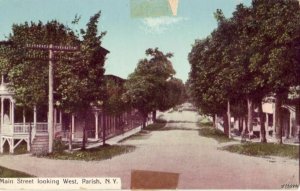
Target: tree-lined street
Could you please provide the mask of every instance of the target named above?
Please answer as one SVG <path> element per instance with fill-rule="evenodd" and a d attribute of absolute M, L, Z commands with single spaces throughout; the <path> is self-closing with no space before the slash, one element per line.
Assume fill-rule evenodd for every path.
<path fill-rule="evenodd" d="M 260 0 L 228 1 L 210 0 L 208 4 L 198 0 L 182 1 L 180 15 L 176 15 L 179 0 L 160 1 L 136 0 L 118 1 L 119 6 L 113 7 L 105 0 L 86 3 L 80 0 L 73 4 L 68 1 L 51 0 L 57 2 L 41 6 L 44 14 L 31 15 L 25 11 L 20 12 L 26 19 L 15 17 L 8 10 L 15 10 L 15 1 L 28 8 L 40 6 L 35 0 L 27 0 L 25 4 L 18 0 L 0 0 L 0 4 L 8 7 L 5 26 L 0 25 L 0 34 L 5 36 L 0 41 L 0 177 L 34 176 L 39 177 L 121 177 L 123 189 L 130 189 L 132 170 L 156 171 L 179 175 L 178 189 L 274 189 L 299 188 L 300 97 L 300 4 L 298 0 Z M 59 16 L 53 17 L 53 11 L 62 8 Z M 73 19 L 65 13 L 68 8 L 72 13 Z M 78 9 L 82 15 L 73 12 Z M 145 17 L 144 10 L 150 11 Z M 45 15 L 49 8 L 51 14 Z"/>
<path fill-rule="evenodd" d="M 227 143 L 219 144 L 213 139 L 200 136 L 198 130 L 196 123 L 199 116 L 195 112 L 187 111 L 181 112 L 163 113 L 161 117 L 179 122 L 166 124 L 172 130 L 153 131 L 148 135 L 139 139 L 128 140 L 122 143 L 137 146 L 136 150 L 130 153 L 124 154 L 107 160 L 88 162 L 82 161 L 54 160 L 21 155 L 12 156 L 10 155 L 0 156 L 0 165 L 25 172 L 40 177 L 121 177 L 122 181 L 122 189 L 130 188 L 130 182 L 131 170 L 144 170 L 174 172 L 180 173 L 178 189 L 192 189 L 200 188 L 205 189 L 214 188 L 265 189 L 269 188 L 276 189 L 280 189 L 283 184 L 299 184 L 299 161 L 286 158 L 271 157 L 263 158 L 246 156 L 219 150 L 218 148 Z M 179 119 L 178 116 L 186 116 Z M 23 163 L 24 159 L 27 163 Z"/>

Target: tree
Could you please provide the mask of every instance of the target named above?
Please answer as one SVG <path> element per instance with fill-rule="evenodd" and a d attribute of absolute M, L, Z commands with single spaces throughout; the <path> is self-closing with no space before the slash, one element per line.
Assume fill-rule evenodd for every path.
<path fill-rule="evenodd" d="M 290 87 L 299 84 L 296 72 L 299 72 L 299 58 L 297 61 L 297 55 L 295 45 L 295 41 L 299 41 L 299 3 L 294 0 L 265 1 L 261 0 L 253 0 L 251 7 L 246 7 L 241 4 L 237 6 L 232 18 L 226 19 L 223 15 L 221 10 L 217 10 L 215 16 L 218 21 L 218 27 L 207 39 L 196 42 L 189 56 L 189 60 L 191 65 L 190 79 L 192 94 L 202 111 L 212 114 L 219 111 L 217 107 L 224 109 L 224 104 L 225 100 L 235 103 L 239 103 L 234 100 L 246 98 L 248 105 L 248 127 L 251 132 L 253 106 L 254 104 L 258 106 L 261 124 L 261 141 L 266 143 L 264 121 L 264 116 L 261 106 L 263 98 L 271 93 L 276 93 L 276 108 L 281 107 L 282 101 L 287 99 L 287 94 Z M 281 133 L 280 122 L 277 122 L 277 133 Z M 280 117 L 280 112 L 275 115 Z M 281 135 L 276 136 L 281 140 Z"/>
<path fill-rule="evenodd" d="M 8 74 L 8 78 L 11 83 L 9 83 L 9 87 L 14 93 L 14 97 L 18 103 L 24 107 L 32 108 L 35 105 L 45 104 L 43 100 L 47 99 L 48 83 L 48 63 L 42 60 L 43 59 L 48 58 L 48 52 L 38 52 L 26 49 L 26 45 L 31 44 L 54 44 L 75 45 L 78 43 L 78 39 L 70 29 L 62 24 L 54 20 L 44 24 L 41 22 L 36 23 L 32 22 L 30 24 L 27 22 L 18 25 L 14 24 L 12 27 L 12 35 L 11 33 L 8 40 L 13 43 L 13 49 L 10 50 L 6 56 L 10 67 L 5 66 L 6 70 L 4 72 Z M 57 66 L 63 63 L 61 62 L 57 62 Z"/>
<path fill-rule="evenodd" d="M 290 87 L 299 84 L 299 78 L 297 71 L 299 72 L 299 59 L 297 62 L 296 48 L 293 47 L 294 42 L 300 39 L 299 27 L 300 28 L 299 22 L 300 8 L 299 3 L 295 0 L 264 1 L 260 0 L 254 0 L 252 3 L 253 18 L 257 27 L 257 35 L 252 39 L 251 48 L 253 51 L 250 60 L 250 68 L 260 73 L 264 80 L 265 87 L 269 88 L 270 92 L 275 93 L 276 102 L 275 105 L 275 110 L 276 124 L 275 122 L 277 142 L 282 143 L 282 132 L 280 112 L 281 105 L 287 100 L 287 97 Z M 259 82 L 261 85 L 261 79 Z"/>
<path fill-rule="evenodd" d="M 48 66 L 42 59 L 48 60 L 48 52 L 38 52 L 34 50 L 25 49 L 27 44 L 47 44 L 80 46 L 80 50 L 76 53 L 61 53 L 63 54 L 56 53 L 56 57 L 60 58 L 66 56 L 72 59 L 63 60 L 58 59 L 55 63 L 54 72 L 54 88 L 56 100 L 56 106 L 68 113 L 79 113 L 85 117 L 88 109 L 99 104 L 102 99 L 103 93 L 103 89 L 102 84 L 103 80 L 105 56 L 108 52 L 101 47 L 101 40 L 105 32 L 98 34 L 98 21 L 100 17 L 100 11 L 91 17 L 86 30 L 81 30 L 82 40 L 68 27 L 56 21 L 51 21 L 45 24 L 41 22 L 35 23 L 34 22 L 17 25 L 13 25 L 13 33 L 9 36 L 9 40 L 13 42 L 15 48 L 6 56 L 11 66 L 8 72 L 10 83 L 9 88 L 15 93 L 14 95 L 17 102 L 25 107 L 31 107 L 35 105 L 45 104 L 43 101 L 47 99 L 48 91 Z M 83 141 L 82 148 L 85 149 L 85 133 L 86 127 L 84 127 Z M 33 61 L 29 58 L 39 57 Z"/>
<path fill-rule="evenodd" d="M 98 106 L 102 104 L 104 92 L 103 80 L 105 71 L 104 67 L 105 57 L 108 52 L 101 47 L 101 41 L 106 32 L 102 32 L 98 35 L 98 24 L 101 12 L 99 12 L 92 16 L 87 24 L 87 29 L 85 30 L 81 29 L 81 34 L 83 39 L 80 43 L 80 51 L 74 56 L 79 60 L 71 64 L 62 65 L 58 70 L 62 72 L 57 76 L 60 80 L 57 89 L 60 95 L 60 105 L 66 112 L 81 114 L 84 118 L 84 123 L 82 145 L 82 149 L 85 150 L 86 138 L 86 117 L 91 106 Z"/>
<path fill-rule="evenodd" d="M 129 75 L 128 79 L 125 84 L 126 93 L 124 95 L 125 99 L 129 102 L 136 108 L 139 110 L 143 117 L 143 126 L 144 128 L 149 111 L 154 113 L 153 117 L 154 121 L 156 112 L 161 106 L 161 98 L 165 90 L 167 80 L 171 78 L 175 73 L 171 61 L 168 59 L 172 57 L 171 53 L 164 54 L 156 48 L 154 49 L 146 49 L 146 55 L 152 57 L 149 59 L 144 59 L 139 61 L 137 67 L 133 73 Z"/>
<path fill-rule="evenodd" d="M 166 82 L 163 89 L 161 91 L 163 92 L 161 92 L 163 96 L 159 97 L 161 98 L 157 100 L 159 105 L 158 110 L 163 111 L 165 111 L 177 105 L 181 104 L 186 100 L 186 96 L 185 87 L 182 81 L 179 79 L 173 77 Z"/>

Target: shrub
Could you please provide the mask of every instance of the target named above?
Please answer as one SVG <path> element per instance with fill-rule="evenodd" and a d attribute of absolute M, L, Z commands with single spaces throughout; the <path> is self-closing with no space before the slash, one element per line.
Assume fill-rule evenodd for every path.
<path fill-rule="evenodd" d="M 62 140 L 58 138 L 54 140 L 53 145 L 53 151 L 58 153 L 62 153 L 66 148 L 66 147 Z"/>

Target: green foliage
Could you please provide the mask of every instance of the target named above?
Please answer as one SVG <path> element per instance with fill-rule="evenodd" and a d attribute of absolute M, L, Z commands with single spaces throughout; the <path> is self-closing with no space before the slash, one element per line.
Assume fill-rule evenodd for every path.
<path fill-rule="evenodd" d="M 273 92 L 287 95 L 288 87 L 300 84 L 298 73 L 299 73 L 300 66 L 295 47 L 300 38 L 300 10 L 299 3 L 295 0 L 280 0 L 276 1 L 268 0 L 253 0 L 252 6 L 246 7 L 241 4 L 236 7 L 236 10 L 231 18 L 225 18 L 221 10 L 217 10 L 215 16 L 218 22 L 218 27 L 205 39 L 196 41 L 189 55 L 189 61 L 191 65 L 191 70 L 188 81 L 189 93 L 193 98 L 193 102 L 201 109 L 201 112 L 208 115 L 221 114 L 225 112 L 227 99 L 231 102 L 234 115 L 241 115 L 246 113 L 245 99 L 249 98 L 257 102 L 261 101 L 263 97 Z"/>
<path fill-rule="evenodd" d="M 144 127 L 144 130 L 153 131 L 161 130 L 165 127 L 167 122 L 165 120 L 159 119 L 158 118 L 158 122 L 148 125 L 145 129 Z"/>
<path fill-rule="evenodd" d="M 0 177 L 3 178 L 12 178 L 27 177 L 35 177 L 26 173 L 14 170 L 13 170 L 0 166 Z"/>
<path fill-rule="evenodd" d="M 100 11 L 90 18 L 86 30 L 81 29 L 81 37 L 68 27 L 54 20 L 46 23 L 39 22 L 35 22 L 20 24 L 14 24 L 9 39 L 13 44 L 13 49 L 7 52 L 5 59 L 1 57 L 0 70 L 7 73 L 10 81 L 9 87 L 15 94 L 15 98 L 18 104 L 27 107 L 44 104 L 48 94 L 48 51 L 34 50 L 26 48 L 26 45 L 37 44 L 72 46 L 80 47 L 80 51 L 75 53 L 55 52 L 55 58 L 60 58 L 55 62 L 54 73 L 54 85 L 55 97 L 57 101 L 56 104 L 67 112 L 73 112 L 85 110 L 89 107 L 91 103 L 97 104 L 99 100 L 102 100 L 103 91 L 102 84 L 103 80 L 105 56 L 108 52 L 101 47 L 101 41 L 106 32 L 103 32 L 98 35 L 98 21 L 100 17 Z M 75 24 L 79 22 L 79 18 L 75 18 L 76 20 Z M 6 64 L 9 63 L 9 68 Z"/>
<path fill-rule="evenodd" d="M 27 148 L 27 143 L 24 141 L 23 141 L 14 149 L 14 153 L 13 154 L 15 155 L 24 154 L 28 153 Z M 3 149 L 3 150 L 5 154 L 9 154 L 9 146 L 8 144 L 4 144 Z"/>
<path fill-rule="evenodd" d="M 84 39 L 80 43 L 80 52 L 75 53 L 74 57 L 79 60 L 71 64 L 67 64 L 63 65 L 59 69 L 60 73 L 58 75 L 60 82 L 58 85 L 57 89 L 60 94 L 60 106 L 66 110 L 73 112 L 83 112 L 87 110 L 92 105 L 96 106 L 103 100 L 104 90 L 103 83 L 104 77 L 104 67 L 105 57 L 107 53 L 101 46 L 101 41 L 106 32 L 101 32 L 98 36 L 98 24 L 100 16 L 100 11 L 93 16 L 92 16 L 87 24 L 87 29 L 85 30 L 81 29 L 82 38 Z"/>
<path fill-rule="evenodd" d="M 186 94 L 185 87 L 183 83 L 180 79 L 174 78 L 172 78 L 166 82 L 165 89 L 161 91 L 164 91 L 164 96 L 157 100 L 160 101 L 158 109 L 162 111 L 165 111 L 173 107 L 174 106 L 181 104 L 186 100 Z"/>
<path fill-rule="evenodd" d="M 12 27 L 12 33 L 8 39 L 14 43 L 13 49 L 7 52 L 6 57 L 9 63 L 9 67 L 5 66 L 9 79 L 10 82 L 9 87 L 14 93 L 15 98 L 18 103 L 26 107 L 31 107 L 35 105 L 43 103 L 47 96 L 48 86 L 48 63 L 39 59 L 31 60 L 32 57 L 48 58 L 48 51 L 40 51 L 25 49 L 26 45 L 36 44 L 75 45 L 78 43 L 78 39 L 70 28 L 67 27 L 54 20 L 44 24 L 41 21 L 37 23 L 32 22 L 30 23 L 26 22 L 23 24 L 14 24 Z M 63 64 L 57 61 L 56 66 Z"/>
<path fill-rule="evenodd" d="M 181 98 L 173 98 L 182 94 L 183 84 L 180 80 L 172 78 L 175 73 L 171 61 L 168 59 L 172 57 L 172 54 L 170 53 L 165 54 L 157 49 L 150 49 L 146 50 L 146 55 L 151 57 L 150 59 L 146 59 L 140 60 L 134 73 L 130 74 L 128 79 L 125 84 L 126 93 L 124 95 L 124 100 L 130 103 L 142 113 L 145 118 L 149 112 L 154 111 L 160 109 L 165 110 L 173 106 Z M 173 93 L 172 95 L 171 90 Z"/>
<path fill-rule="evenodd" d="M 57 153 L 61 153 L 65 151 L 64 150 L 66 149 L 66 147 L 62 140 L 60 139 L 55 139 L 53 142 L 53 151 Z"/>
<path fill-rule="evenodd" d="M 299 146 L 287 145 L 282 145 L 270 143 L 266 144 L 267 143 L 246 143 L 244 144 L 231 145 L 221 148 L 224 150 L 250 156 L 271 156 L 288 157 L 294 159 L 299 159 Z"/>
<path fill-rule="evenodd" d="M 130 105 L 127 104 L 122 98 L 123 93 L 125 92 L 124 85 L 125 80 L 115 76 L 110 75 L 108 76 L 104 76 L 106 77 L 105 82 L 105 96 L 104 100 L 103 107 L 106 113 L 114 115 L 119 115 L 123 113 L 125 111 L 130 109 Z"/>
<path fill-rule="evenodd" d="M 213 128 L 213 126 L 212 122 L 204 121 L 200 122 L 199 122 L 198 126 L 200 127 L 199 130 L 199 135 L 202 136 L 215 139 L 217 141 L 220 143 L 229 142 L 234 141 L 234 139 L 230 138 L 228 138 L 228 136 L 224 134 L 221 130 Z"/>
<path fill-rule="evenodd" d="M 58 153 L 52 153 L 42 157 L 44 157 L 52 159 L 67 160 L 77 160 L 92 161 L 96 161 L 110 159 L 114 157 L 115 156 L 123 154 L 130 152 L 132 152 L 135 148 L 134 146 L 124 145 L 118 146 L 120 145 L 114 145 L 112 146 L 103 146 L 95 148 L 77 151 L 71 152 L 73 153 L 68 152 Z"/>

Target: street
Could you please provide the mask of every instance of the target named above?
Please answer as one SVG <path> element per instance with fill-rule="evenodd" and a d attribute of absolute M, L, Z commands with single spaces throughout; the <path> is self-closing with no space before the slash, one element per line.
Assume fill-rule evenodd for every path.
<path fill-rule="evenodd" d="M 131 139 L 123 142 L 120 144 L 133 145 L 137 147 L 135 151 L 115 157 L 109 160 L 88 162 L 82 161 L 54 160 L 33 157 L 29 155 L 6 155 L 0 156 L 0 165 L 9 168 L 25 172 L 40 177 L 121 177 L 123 190 L 130 188 L 130 180 L 131 170 L 146 170 L 172 172 L 179 173 L 179 189 L 268 189 L 280 189 L 282 185 L 289 184 L 299 184 L 299 161 L 290 159 L 276 157 L 268 158 L 250 157 L 217 149 L 223 145 L 214 140 L 200 136 L 198 130 L 196 123 L 198 116 L 195 112 L 189 111 L 181 111 L 183 112 L 160 113 L 161 117 L 172 120 L 172 123 L 168 123 L 169 130 L 159 131 L 152 131 L 149 136 L 142 137 L 138 139 Z"/>

